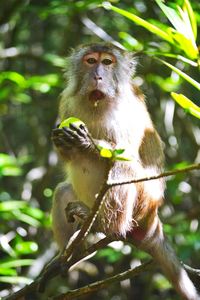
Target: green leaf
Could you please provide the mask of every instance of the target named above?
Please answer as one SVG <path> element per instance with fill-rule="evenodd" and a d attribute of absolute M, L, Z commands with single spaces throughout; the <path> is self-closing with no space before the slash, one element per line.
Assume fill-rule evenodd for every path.
<path fill-rule="evenodd" d="M 7 176 L 18 176 L 22 174 L 22 170 L 21 169 L 18 165 L 17 160 L 16 158 L 4 153 L 0 153 L 0 175 Z"/>
<path fill-rule="evenodd" d="M 128 153 L 126 154 L 127 151 L 124 149 L 115 149 L 113 152 L 113 160 L 118 161 L 131 161 L 133 158 L 128 155 Z"/>
<path fill-rule="evenodd" d="M 114 156 L 113 160 L 118 161 L 132 161 L 132 157 L 129 157 L 121 155 L 118 155 Z"/>
<path fill-rule="evenodd" d="M 184 12 L 186 10 L 188 14 L 190 21 L 193 32 L 193 34 L 196 41 L 197 35 L 197 24 L 196 17 L 193 10 L 191 5 L 189 1 L 190 0 L 184 0 L 184 4 L 183 8 Z"/>
<path fill-rule="evenodd" d="M 171 286 L 171 285 L 167 279 L 161 274 L 157 273 L 156 277 L 155 275 L 153 281 L 153 286 L 157 289 L 162 290 L 160 291 L 167 290 L 172 287 Z"/>
<path fill-rule="evenodd" d="M 124 41 L 124 45 L 125 45 L 127 49 L 133 50 L 134 49 L 135 51 L 139 51 L 143 50 L 143 45 L 137 40 L 129 34 L 126 32 L 119 32 L 119 34 L 118 34 L 120 38 Z"/>
<path fill-rule="evenodd" d="M 22 174 L 22 170 L 18 167 L 14 166 L 8 166 L 4 167 L 1 171 L 0 169 L 0 175 L 7 176 L 20 176 Z"/>
<path fill-rule="evenodd" d="M 114 263 L 118 261 L 122 258 L 123 255 L 121 251 L 119 251 L 115 250 L 110 247 L 107 248 L 103 249 L 102 249 L 99 251 L 98 252 L 96 255 L 97 258 L 102 258 L 106 259 L 109 263 Z"/>
<path fill-rule="evenodd" d="M 7 72 L 2 72 L 0 75 L 0 83 L 2 83 L 5 79 L 6 81 L 6 79 L 11 81 L 17 84 L 19 87 L 24 88 L 26 87 L 26 79 L 20 74 L 16 72 L 12 71 L 5 71 Z"/>
<path fill-rule="evenodd" d="M 183 61 L 185 63 L 187 63 L 191 65 L 192 66 L 197 67 L 198 65 L 198 63 L 183 56 L 178 54 L 167 53 L 156 51 L 143 51 L 149 55 L 153 56 L 157 55 L 155 56 L 161 56 L 175 58 L 175 59 Z"/>
<path fill-rule="evenodd" d="M 119 155 L 125 152 L 125 149 L 115 149 L 114 151 L 114 155 Z"/>
<path fill-rule="evenodd" d="M 41 92 L 42 93 L 46 93 L 52 88 L 50 87 L 58 86 L 59 80 L 59 78 L 57 74 L 47 74 L 49 75 L 39 76 L 33 76 L 28 79 L 27 80 L 27 87 L 28 87 Z"/>
<path fill-rule="evenodd" d="M 197 59 L 198 55 L 198 49 L 195 42 L 195 38 L 188 14 L 188 10 L 183 10 L 178 6 L 179 12 L 167 6 L 160 0 L 156 0 L 157 3 L 163 11 L 175 28 L 168 27 L 164 30 L 161 29 L 161 27 L 155 25 L 150 22 L 146 21 L 134 14 L 122 9 L 116 7 L 107 2 L 102 5 L 105 9 L 110 9 L 122 15 L 131 20 L 138 25 L 141 26 L 177 47 L 177 46 L 181 49 L 192 59 Z"/>
<path fill-rule="evenodd" d="M 182 34 L 189 38 L 195 45 L 195 40 L 192 28 L 189 17 L 187 11 L 188 10 L 182 10 L 182 8 L 178 6 L 177 7 L 183 22 Z"/>
<path fill-rule="evenodd" d="M 200 107 L 195 104 L 188 98 L 182 94 L 179 94 L 172 92 L 171 95 L 176 102 L 189 113 L 196 117 L 200 119 Z"/>
<path fill-rule="evenodd" d="M 0 263 L 0 268 L 15 268 L 23 266 L 27 266 L 31 265 L 34 261 L 33 259 L 18 259 L 16 260 L 11 260 L 5 261 Z"/>
<path fill-rule="evenodd" d="M 27 203 L 24 201 L 10 200 L 12 201 L 8 201 L 0 202 L 0 212 L 4 212 L 9 211 L 7 212 L 11 211 L 12 212 L 14 210 L 23 208 L 27 206 Z"/>
<path fill-rule="evenodd" d="M 19 210 L 15 210 L 11 212 L 12 214 L 16 219 L 28 224 L 32 226 L 37 228 L 38 227 L 40 226 L 40 222 L 34 218 L 24 213 L 23 213 Z"/>
<path fill-rule="evenodd" d="M 163 39 L 171 43 L 174 43 L 173 40 L 169 34 L 162 30 L 158 27 L 143 19 L 132 13 L 128 12 L 127 11 L 114 6 L 107 2 L 105 3 L 103 3 L 102 6 L 106 9 L 110 9 L 117 13 L 122 15 L 129 19 L 138 25 L 143 27 L 149 31 L 157 35 Z"/>
<path fill-rule="evenodd" d="M 163 11 L 165 15 L 174 27 L 178 32 L 183 32 L 184 28 L 184 24 L 183 21 L 175 9 L 172 8 L 165 5 L 162 0 L 155 0 L 158 5 L 162 11 Z"/>
<path fill-rule="evenodd" d="M 198 49 L 195 42 L 195 37 L 193 31 L 192 24 L 191 24 L 187 9 L 182 10 L 181 7 L 177 6 L 178 11 L 165 5 L 162 1 L 163 0 L 155 0 L 156 2 L 169 20 L 172 24 L 176 30 L 175 30 L 171 28 L 168 29 L 168 34 L 171 35 L 175 42 L 174 44 L 177 46 L 176 42 L 178 42 L 178 44 L 179 48 L 183 50 L 188 56 L 189 57 L 193 59 L 197 59 L 198 55 Z"/>
<path fill-rule="evenodd" d="M 146 76 L 147 81 L 151 83 L 157 84 L 159 87 L 162 86 L 162 88 L 164 91 L 171 92 L 177 90 L 180 86 L 181 82 L 183 81 L 181 77 L 179 76 L 176 77 L 172 76 L 165 78 L 161 77 L 161 76 L 150 73 Z"/>
<path fill-rule="evenodd" d="M 28 94 L 22 93 L 17 93 L 15 96 L 13 101 L 16 102 L 23 103 L 25 104 L 30 103 L 32 99 L 31 98 Z"/>
<path fill-rule="evenodd" d="M 23 255 L 27 254 L 31 254 L 37 252 L 38 248 L 38 247 L 37 243 L 29 241 L 25 242 L 21 242 L 21 240 L 19 244 L 18 242 L 15 247 L 15 252 L 16 250 L 18 254 L 23 254 Z"/>
<path fill-rule="evenodd" d="M 63 58 L 57 55 L 49 53 L 48 52 L 45 56 L 44 54 L 44 59 L 49 62 L 53 65 L 55 66 L 64 68 L 66 64 L 66 62 L 65 58 Z"/>
<path fill-rule="evenodd" d="M 195 80 L 185 73 L 179 69 L 169 63 L 168 63 L 165 61 L 161 59 L 157 58 L 160 61 L 171 69 L 187 81 L 192 85 L 199 90 L 200 90 L 200 83 Z"/>
<path fill-rule="evenodd" d="M 33 281 L 32 280 L 25 277 L 15 276 L 10 277 L 8 276 L 0 276 L 0 282 L 8 283 L 13 284 L 29 284 Z"/>
<path fill-rule="evenodd" d="M 17 164 L 16 163 L 16 161 L 15 157 L 9 155 L 4 153 L 0 153 L 0 166 L 13 165 Z"/>
<path fill-rule="evenodd" d="M 174 30 L 171 30 L 171 34 L 175 42 L 175 44 L 179 46 L 179 48 L 183 50 L 187 55 L 189 57 L 192 59 L 196 59 L 198 56 L 198 49 L 196 45 L 197 44 L 194 44 L 193 40 L 192 40 L 188 38 L 184 35 L 183 34 L 178 32 Z"/>
<path fill-rule="evenodd" d="M 22 209 L 23 213 L 32 217 L 35 219 L 42 220 L 44 217 L 44 212 L 38 208 L 30 207 L 31 206 L 27 206 Z"/>
<path fill-rule="evenodd" d="M 17 274 L 16 270 L 8 268 L 2 268 L 0 265 L 0 275 L 9 275 L 13 276 L 17 275 Z"/>

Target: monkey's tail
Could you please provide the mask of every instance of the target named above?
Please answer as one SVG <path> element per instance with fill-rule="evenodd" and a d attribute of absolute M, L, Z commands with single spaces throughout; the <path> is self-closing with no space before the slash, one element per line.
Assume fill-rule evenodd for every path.
<path fill-rule="evenodd" d="M 160 221 L 158 220 L 157 228 L 155 230 L 153 235 L 146 240 L 146 237 L 143 244 L 141 244 L 141 248 L 150 254 L 155 260 L 159 265 L 173 286 L 181 297 L 186 300 L 200 300 L 200 298 L 194 285 L 190 279 L 187 273 L 181 264 L 176 255 L 173 249 L 167 240 L 163 233 L 162 225 Z"/>

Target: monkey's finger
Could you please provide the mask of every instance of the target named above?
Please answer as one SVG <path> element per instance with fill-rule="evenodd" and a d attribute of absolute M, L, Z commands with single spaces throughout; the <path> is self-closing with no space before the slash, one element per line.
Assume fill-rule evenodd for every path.
<path fill-rule="evenodd" d="M 74 137 L 70 135 L 66 132 L 64 136 L 60 136 L 55 139 L 57 143 L 58 143 L 62 146 L 66 148 L 70 149 L 74 147 L 81 149 L 85 149 L 89 147 L 89 145 L 88 141 L 81 137 L 77 135 L 74 139 Z"/>
<path fill-rule="evenodd" d="M 77 132 L 67 127 L 64 127 L 62 128 L 64 133 L 66 136 L 71 137 L 75 139 L 76 139 L 78 135 L 77 136 Z"/>
<path fill-rule="evenodd" d="M 78 127 L 80 128 L 88 134 L 89 132 L 87 128 L 84 124 L 82 124 Z"/>
<path fill-rule="evenodd" d="M 72 134 L 71 136 L 71 132 L 70 132 L 64 131 L 66 132 L 59 132 L 57 136 L 57 134 L 52 136 L 52 140 L 55 144 L 57 147 L 57 145 L 59 146 L 68 147 L 79 146 L 82 142 L 79 137 L 78 135 L 73 136 Z"/>
<path fill-rule="evenodd" d="M 61 147 L 67 150 L 70 150 L 75 147 L 76 148 L 84 150 L 88 149 L 91 145 L 90 140 L 89 141 L 86 135 L 85 137 L 85 134 L 82 136 L 78 134 L 69 128 L 68 127 L 64 127 L 63 126 L 62 131 L 55 129 L 52 136 L 52 139 L 56 147 Z"/>
<path fill-rule="evenodd" d="M 70 130 L 71 128 L 74 132 L 75 130 L 77 134 L 85 138 L 87 136 L 87 132 L 84 130 L 83 129 L 81 126 L 77 127 L 76 125 L 72 124 L 70 124 Z"/>
<path fill-rule="evenodd" d="M 57 147 L 59 147 L 64 148 L 69 150 L 73 148 L 73 143 L 67 142 L 65 139 L 61 138 L 52 138 L 52 140 L 56 146 Z"/>
<path fill-rule="evenodd" d="M 63 140 L 70 141 L 74 140 L 77 136 L 76 133 L 74 136 L 73 132 L 71 135 L 71 131 L 65 131 L 61 130 L 61 132 L 59 128 L 59 130 L 55 129 L 52 133 L 52 137 L 51 135 L 52 140 L 54 140 L 58 138 L 62 138 Z"/>
<path fill-rule="evenodd" d="M 52 136 L 61 134 L 62 133 L 62 129 L 58 128 L 56 128 L 52 130 Z"/>

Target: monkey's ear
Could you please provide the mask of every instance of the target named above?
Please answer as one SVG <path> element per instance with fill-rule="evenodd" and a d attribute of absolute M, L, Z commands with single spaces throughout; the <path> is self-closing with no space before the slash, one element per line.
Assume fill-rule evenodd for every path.
<path fill-rule="evenodd" d="M 130 52 L 126 55 L 128 56 L 127 58 L 129 65 L 131 75 L 135 75 L 133 74 L 135 73 L 138 61 L 138 58 L 135 53 L 133 53 Z"/>

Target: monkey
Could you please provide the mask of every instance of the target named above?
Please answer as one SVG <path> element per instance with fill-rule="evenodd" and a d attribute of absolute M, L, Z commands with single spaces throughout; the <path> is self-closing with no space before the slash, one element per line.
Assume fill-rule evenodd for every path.
<path fill-rule="evenodd" d="M 131 161 L 114 161 L 110 175 L 112 180 L 119 182 L 124 180 L 141 178 L 159 174 L 163 170 L 164 162 L 163 144 L 154 126 L 148 111 L 144 95 L 133 84 L 133 77 L 135 73 L 136 61 L 133 54 L 108 43 L 96 43 L 77 47 L 67 59 L 65 76 L 67 80 L 67 85 L 61 95 L 59 114 L 61 121 L 72 116 L 79 118 L 86 125 L 55 128 L 52 133 L 52 139 L 57 151 L 63 162 L 67 177 L 66 181 L 58 185 L 54 196 L 52 212 L 53 231 L 60 248 L 64 247 L 69 237 L 69 223 L 66 217 L 66 209 L 70 204 L 72 213 L 78 208 L 80 212 L 82 206 L 85 216 L 95 203 L 95 196 L 99 191 L 108 173 L 110 164 L 107 159 L 100 157 L 89 137 L 92 136 L 94 142 L 102 144 L 113 149 L 125 149 L 132 157 Z M 120 236 L 130 241 L 137 247 L 149 253 L 160 266 L 182 299 L 195 300 L 200 299 L 197 291 L 193 284 L 164 235 L 162 224 L 158 215 L 158 209 L 163 202 L 165 186 L 164 178 L 154 180 L 111 187 L 105 195 L 105 201 L 97 217 L 97 230 L 107 234 Z"/>

